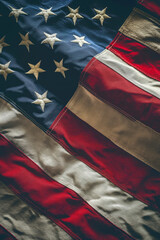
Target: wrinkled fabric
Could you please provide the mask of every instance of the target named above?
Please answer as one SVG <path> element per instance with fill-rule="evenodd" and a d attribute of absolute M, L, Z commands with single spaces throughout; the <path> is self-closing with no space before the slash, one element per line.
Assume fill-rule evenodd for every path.
<path fill-rule="evenodd" d="M 119 31 L 123 33 L 127 36 L 130 37 L 147 46 L 158 53 L 160 53 L 160 21 L 156 18 L 155 18 L 148 14 L 140 10 L 135 8 L 133 11 L 122 26 Z"/>
<path fill-rule="evenodd" d="M 160 172 L 160 164 L 159 160 L 160 148 L 160 138 L 159 134 L 141 123 L 130 118 L 126 115 L 117 110 L 109 104 L 104 102 L 100 100 L 80 85 L 70 101 L 67 105 L 67 108 L 77 116 L 95 129 L 106 137 L 110 139 L 113 143 L 151 167 Z M 99 113 L 96 115 L 98 109 Z"/>
<path fill-rule="evenodd" d="M 68 187 L 76 192 L 101 214 L 115 224 L 127 232 L 132 236 L 135 237 L 139 235 L 143 239 L 151 239 L 150 232 L 154 231 L 157 236 L 160 225 L 155 226 L 154 222 L 160 222 L 160 216 L 158 212 L 152 210 L 145 204 L 134 198 L 116 186 L 96 172 L 94 171 L 85 164 L 68 153 L 61 146 L 39 129 L 36 126 L 8 104 L 1 100 L 0 109 L 0 113 L 5 116 L 5 120 L 0 119 L 1 133 L 11 141 L 45 171 L 47 174 L 60 183 Z M 146 216 L 151 220 L 146 221 Z M 40 148 L 42 152 L 38 152 Z M 149 224 L 150 228 L 147 228 Z"/>
<path fill-rule="evenodd" d="M 49 128 L 56 117 L 72 96 L 77 87 L 80 75 L 83 69 L 93 56 L 102 51 L 114 38 L 118 30 L 125 20 L 136 3 L 136 0 L 108 0 L 107 3 L 102 0 L 75 0 L 68 0 L 38 1 L 25 0 L 21 1 L 11 0 L 0 0 L 0 25 L 1 31 L 0 38 L 6 36 L 5 40 L 10 46 L 4 48 L 0 56 L 0 65 L 10 61 L 10 68 L 15 72 L 8 75 L 6 82 L 1 74 L 0 77 L 0 95 L 4 97 L 17 108 L 20 107 L 22 111 L 26 112 L 33 121 L 37 121 L 42 127 Z M 35 91 L 41 94 L 48 90 L 48 97 L 52 102 L 46 105 L 43 113 L 39 105 L 31 104 L 35 99 Z M 102 27 L 99 21 L 92 19 L 96 13 L 94 9 L 102 9 L 107 7 L 107 13 L 111 18 L 105 21 Z M 25 74 L 30 68 L 28 63 L 35 65 L 41 60 L 41 66 L 39 66 L 47 72 L 40 73 L 37 81 L 33 75 Z M 49 44 L 40 44 L 45 38 L 44 32 L 51 34 L 56 33 L 61 42 L 55 42 L 53 50 Z M 79 12 L 83 17 L 83 19 L 77 19 L 76 25 L 74 26 L 72 19 L 66 17 L 69 13 L 68 5 L 74 9 L 80 6 Z M 55 72 L 56 67 L 53 60 L 58 61 L 64 58 L 64 66 L 69 69 L 66 73 L 66 79 L 61 74 Z M 29 31 L 29 39 L 35 44 L 30 46 L 30 51 L 28 52 L 25 46 L 19 46 L 21 39 L 19 33 L 24 35 Z M 14 16 L 8 17 L 11 11 L 10 5 L 15 8 L 23 7 L 23 10 L 29 15 L 20 15 L 17 24 Z M 40 12 L 40 7 L 46 9 L 52 7 L 52 10 L 56 15 L 48 17 L 47 24 L 42 15 L 35 16 Z M 81 47 L 76 43 L 70 42 L 74 39 L 74 35 L 81 36 L 85 36 L 85 40 L 91 44 L 85 44 Z"/>
<path fill-rule="evenodd" d="M 4 185 L 2 181 L 0 181 L 0 220 L 1 224 L 9 230 L 17 239 L 22 240 L 45 240 L 43 239 L 49 240 L 53 239 L 62 240 L 60 239 L 70 240 L 72 239 L 64 230 L 59 227 L 46 217 L 43 215 L 39 213 L 34 210 L 19 198 L 11 191 Z"/>

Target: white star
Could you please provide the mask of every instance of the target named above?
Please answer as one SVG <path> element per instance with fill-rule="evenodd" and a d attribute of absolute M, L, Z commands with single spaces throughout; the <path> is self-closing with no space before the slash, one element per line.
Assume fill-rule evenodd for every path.
<path fill-rule="evenodd" d="M 99 19 L 102 26 L 103 26 L 103 23 L 106 18 L 112 18 L 106 14 L 106 11 L 107 7 L 102 10 L 93 9 L 96 11 L 97 14 L 91 19 Z"/>
<path fill-rule="evenodd" d="M 48 91 L 47 91 L 42 94 L 42 95 L 36 92 L 35 93 L 37 97 L 37 99 L 31 103 L 36 104 L 40 105 L 41 108 L 44 113 L 45 104 L 48 103 L 53 102 L 47 98 L 47 95 Z"/>
<path fill-rule="evenodd" d="M 29 35 L 28 37 L 29 33 L 26 33 L 26 35 L 21 35 L 23 34 L 19 33 L 22 39 L 22 41 L 18 44 L 20 45 L 22 45 L 26 46 L 26 47 L 29 53 L 29 45 L 34 45 L 29 39 Z"/>
<path fill-rule="evenodd" d="M 40 8 L 41 11 L 37 14 L 35 15 L 43 15 L 46 23 L 47 23 L 47 22 L 49 15 L 57 15 L 50 10 L 52 10 L 52 6 L 51 8 L 47 9 Z"/>
<path fill-rule="evenodd" d="M 23 8 L 18 9 L 14 8 L 11 6 L 9 6 L 12 10 L 9 15 L 9 17 L 12 16 L 14 16 L 16 20 L 16 22 L 18 22 L 18 18 L 21 14 L 28 15 L 26 12 L 22 11 Z"/>
<path fill-rule="evenodd" d="M 3 65 L 4 64 L 0 64 L 0 74 L 3 75 L 4 79 L 6 80 L 7 79 L 7 75 L 10 73 L 11 73 L 15 72 L 9 68 L 9 66 L 11 62 L 10 60 L 9 62 Z"/>
<path fill-rule="evenodd" d="M 40 68 L 41 61 L 40 61 L 35 65 L 28 63 L 28 65 L 29 65 L 31 69 L 27 72 L 25 73 L 28 74 L 33 74 L 35 77 L 37 81 L 38 79 L 39 74 L 40 72 L 44 72 L 46 71 Z"/>
<path fill-rule="evenodd" d="M 54 44 L 57 40 L 58 42 L 62 41 L 60 39 L 56 37 L 57 33 L 52 34 L 48 34 L 44 32 L 44 33 L 46 37 L 46 39 L 44 39 L 41 43 L 41 44 L 45 43 L 50 44 L 51 48 L 53 49 Z"/>
<path fill-rule="evenodd" d="M 10 45 L 4 42 L 5 38 L 5 36 L 3 36 L 0 40 L 0 54 L 2 51 L 3 47 L 5 47 L 10 46 Z"/>
<path fill-rule="evenodd" d="M 85 44 L 90 44 L 90 43 L 84 40 L 85 36 L 79 37 L 75 35 L 73 35 L 75 38 L 75 40 L 70 41 L 73 42 L 78 43 L 81 48 L 85 42 Z"/>
<path fill-rule="evenodd" d="M 68 6 L 70 12 L 66 17 L 72 18 L 73 20 L 74 25 L 76 25 L 77 18 L 82 18 L 84 17 L 79 14 L 79 8 L 81 7 L 79 7 L 75 9 L 73 9 Z"/>
<path fill-rule="evenodd" d="M 70 70 L 68 69 L 63 66 L 63 59 L 59 62 L 58 62 L 54 60 L 54 62 L 57 67 L 55 71 L 55 72 L 59 72 L 63 75 L 64 79 L 66 76 L 65 75 L 65 71 Z"/>

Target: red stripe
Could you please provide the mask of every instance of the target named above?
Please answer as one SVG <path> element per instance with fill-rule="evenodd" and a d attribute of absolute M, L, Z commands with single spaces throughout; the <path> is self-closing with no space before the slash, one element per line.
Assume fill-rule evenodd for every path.
<path fill-rule="evenodd" d="M 109 47 L 107 47 L 109 50 L 118 56 L 126 62 L 146 75 L 150 77 L 159 81 L 160 81 L 160 59 L 159 54 L 147 47 L 139 43 L 128 37 L 127 37 L 120 33 L 118 33 L 116 37 L 116 42 L 115 40 L 111 43 Z"/>
<path fill-rule="evenodd" d="M 160 16 L 160 0 L 139 0 L 139 4 L 143 5 L 143 6 L 158 16 Z"/>
<path fill-rule="evenodd" d="M 125 191 L 134 196 L 138 199 L 145 203 L 154 207 L 158 210 L 160 210 L 160 173 L 159 173 L 138 160 L 119 148 L 106 138 L 87 124 L 81 120 L 76 116 L 69 110 L 64 109 L 63 112 L 59 118 L 62 120 L 57 119 L 51 127 L 52 133 L 59 143 L 65 147 L 70 153 L 74 155 L 89 166 L 104 176 L 116 185 Z"/>
<path fill-rule="evenodd" d="M 115 240 L 124 239 L 133 239 L 130 237 L 99 214 L 91 207 L 79 196 L 73 191 L 69 189 L 57 182 L 52 179 L 47 175 L 34 163 L 7 140 L 0 134 L 0 172 L 2 180 L 17 194 L 23 199 L 35 208 L 44 214 L 49 218 L 60 226 L 67 232 L 75 239 L 94 239 L 92 240 L 103 239 Z"/>
<path fill-rule="evenodd" d="M 0 240 L 16 240 L 16 238 L 7 230 L 1 225 L 0 226 Z"/>
<path fill-rule="evenodd" d="M 146 92 L 133 84 L 116 72 L 97 60 L 93 58 L 88 66 L 83 70 L 83 76 L 81 80 L 81 84 L 83 85 L 95 95 L 112 104 L 118 108 L 121 109 L 136 119 L 151 127 L 160 133 L 160 126 L 159 122 L 160 116 L 160 99 L 157 98 L 149 93 Z"/>

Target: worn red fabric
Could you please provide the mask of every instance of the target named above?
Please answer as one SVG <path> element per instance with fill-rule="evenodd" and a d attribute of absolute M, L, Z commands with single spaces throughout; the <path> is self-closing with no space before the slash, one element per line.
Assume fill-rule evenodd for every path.
<path fill-rule="evenodd" d="M 56 123 L 55 121 L 50 130 L 52 134 L 62 146 L 63 146 L 72 154 L 78 158 L 96 171 L 104 176 L 116 185 L 125 191 L 129 193 L 146 204 L 150 205 L 160 211 L 160 173 L 151 168 L 124 151 L 115 145 L 109 140 L 86 123 L 80 119 L 69 110 L 64 109 L 63 113 L 59 114 L 60 122 L 58 118 Z"/>
<path fill-rule="evenodd" d="M 132 83 L 123 77 L 115 71 L 105 65 L 96 59 L 92 59 L 89 66 L 84 69 L 83 74 L 81 80 L 81 84 L 103 101 L 106 101 L 114 107 L 123 112 L 123 114 L 129 115 L 137 120 L 138 120 L 152 128 L 158 132 L 160 132 L 160 126 L 159 122 L 160 114 L 160 99 L 143 90 Z"/>
<path fill-rule="evenodd" d="M 77 194 L 73 191 L 59 183 L 51 178 L 44 172 L 33 162 L 5 138 L 0 133 L 0 168 L 1 180 L 11 188 L 16 194 L 30 205 L 45 215 L 61 227 L 75 239 L 90 240 L 104 239 L 113 240 L 126 240 L 133 239 L 102 216 L 99 214 L 91 207 Z"/>
<path fill-rule="evenodd" d="M 160 73 L 159 75 L 160 67 L 160 59 L 159 54 L 151 49 L 140 43 L 120 33 L 118 33 L 115 39 L 107 48 L 112 52 L 118 56 L 127 63 L 146 75 L 156 80 L 160 81 Z"/>

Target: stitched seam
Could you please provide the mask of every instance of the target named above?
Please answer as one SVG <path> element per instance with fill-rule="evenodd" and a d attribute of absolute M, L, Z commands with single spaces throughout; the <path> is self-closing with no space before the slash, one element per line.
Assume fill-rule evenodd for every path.
<path fill-rule="evenodd" d="M 28 166 L 32 166 L 31 162 L 37 166 L 40 171 L 42 175 L 46 177 L 49 181 L 54 181 L 61 185 L 65 188 L 66 188 L 70 189 L 68 187 L 64 186 L 54 179 L 52 178 L 45 172 L 33 161 L 18 148 L 17 147 L 15 144 L 10 141 L 5 137 L 1 133 L 0 138 L 5 144 L 7 142 L 10 146 L 11 144 L 12 151 L 19 155 L 23 158 L 26 158 Z M 12 182 L 12 186 L 8 181 L 9 180 L 4 179 L 4 177 L 0 175 L 0 178 L 9 183 L 7 185 L 11 186 L 9 187 L 15 189 L 15 191 L 19 196 L 20 194 L 20 198 L 24 199 L 24 201 L 30 202 L 33 206 L 41 211 L 41 209 L 44 213 L 46 215 L 45 212 L 49 214 L 47 215 L 54 215 L 51 213 L 49 213 L 45 207 L 37 206 L 32 199 L 23 198 L 17 189 L 14 188 L 14 182 Z M 74 233 L 64 225 L 63 227 L 63 223 L 61 221 L 57 220 L 53 217 L 51 217 L 47 216 L 49 218 L 53 221 L 53 219 L 55 219 L 54 222 L 57 223 L 58 221 L 59 225 L 60 225 L 71 233 L 73 233 L 70 235 L 76 236 L 76 240 L 77 239 L 79 239 L 79 237 L 77 238 L 77 235 Z M 82 199 L 77 193 L 76 194 Z M 72 191 L 74 190 L 69 189 Z"/>
<path fill-rule="evenodd" d="M 113 137 L 114 139 L 114 144 L 117 145 L 124 150 L 135 157 L 146 163 L 146 158 L 134 149 L 134 154 L 135 152 L 134 156 L 133 153 L 128 152 L 127 148 L 125 146 L 123 142 L 123 144 L 119 144 L 119 142 L 117 139 L 117 138 L 110 130 L 109 132 L 108 130 L 109 136 L 110 134 L 109 139 Z M 135 122 L 139 125 L 145 128 L 149 131 L 150 131 L 153 136 L 152 130 L 155 133 L 153 134 L 160 136 L 160 134 L 154 130 L 148 127 L 140 122 L 136 120 Z M 147 160 L 147 165 L 148 165 L 153 168 L 155 169 L 150 163 L 149 164 Z M 102 132 L 101 134 L 104 136 L 105 136 Z M 127 117 L 126 117 L 123 113 L 124 117 L 129 118 Z M 92 127 L 92 128 L 96 129 L 93 127 Z M 131 120 L 133 121 L 132 118 Z M 99 132 L 98 129 L 97 131 Z M 108 138 L 107 135 L 106 137 Z M 117 140 L 118 142 L 118 143 L 117 144 Z"/>
<path fill-rule="evenodd" d="M 56 118 L 52 123 L 50 127 L 46 132 L 48 134 L 51 130 L 53 126 L 54 128 L 54 126 L 61 116 L 65 110 L 65 106 L 61 111 Z"/>
<path fill-rule="evenodd" d="M 47 132 L 47 134 L 51 137 L 53 137 L 56 142 L 57 140 L 59 144 L 60 143 L 60 145 L 62 145 L 66 150 L 66 147 L 62 144 L 61 144 L 57 138 L 54 136 L 52 132 L 51 133 Z M 72 152 L 68 149 L 70 148 L 67 148 L 68 152 L 72 154 Z M 62 118 L 65 113 L 63 113 L 62 117 L 60 118 Z M 68 109 L 67 108 L 65 112 L 67 112 Z M 35 164 L 39 167 L 36 163 Z M 21 152 L 20 149 L 19 151 Z M 49 177 L 48 174 L 47 176 Z M 95 60 L 96 60 L 96 59 L 95 58 Z M 58 120 L 58 122 L 59 122 L 59 121 Z M 57 124 L 58 124 L 58 123 L 57 122 Z M 23 153 L 22 154 L 23 156 Z M 75 154 L 74 153 L 74 155 L 75 155 Z M 24 154 L 24 156 L 25 156 L 25 155 Z M 27 156 L 26 155 L 26 157 L 27 157 Z M 41 169 L 41 168 L 40 167 L 40 169 Z"/>
<path fill-rule="evenodd" d="M 117 106 L 110 102 L 109 102 L 103 98 L 98 94 L 92 90 L 88 84 L 89 83 L 85 83 L 84 80 L 82 83 L 81 81 L 79 85 L 81 85 L 85 87 L 88 91 L 99 99 L 103 102 L 109 105 L 110 105 L 115 109 L 121 112 L 122 114 L 128 116 L 126 117 L 132 120 L 132 121 L 136 121 L 136 119 L 126 112 Z M 91 72 L 92 74 L 94 70 L 94 67 L 90 70 Z M 100 63 L 101 63 L 97 58 L 96 60 Z M 103 52 L 100 54 L 105 54 L 105 52 Z M 109 67 L 112 71 L 114 69 L 112 69 Z M 119 74 L 121 76 L 118 72 L 117 74 Z"/>
<path fill-rule="evenodd" d="M 120 109 L 120 111 L 124 116 L 124 117 L 128 118 L 133 121 L 138 123 L 140 126 L 144 127 L 148 130 L 149 130 L 151 134 L 154 134 L 151 132 L 155 132 L 154 133 L 155 134 L 160 137 L 160 133 L 157 132 L 153 129 L 149 127 L 144 124 L 143 124 L 139 121 L 138 121 L 133 117 L 118 107 L 105 100 L 105 99 L 100 97 L 97 93 L 93 92 L 89 87 L 90 86 L 86 86 L 83 82 L 82 84 L 79 84 L 83 86 L 84 84 L 84 87 L 96 97 L 106 104 L 108 104 L 112 106 L 117 110 L 119 111 Z M 146 159 L 142 157 L 143 161 L 144 160 Z M 91 72 L 93 72 L 93 69 L 91 69 Z M 137 153 L 140 157 L 142 155 L 140 155 Z"/>
<path fill-rule="evenodd" d="M 83 81 L 85 77 L 85 76 L 87 73 L 87 72 L 97 59 L 96 59 L 93 57 L 86 67 L 84 69 L 80 78 L 80 81 L 79 82 Z M 73 101 L 75 97 L 77 94 L 77 90 L 76 90 L 74 95 L 73 96 L 67 104 L 67 106 L 72 106 L 73 105 Z"/>
<path fill-rule="evenodd" d="M 147 205 L 151 206 L 158 210 L 159 212 L 160 210 L 157 206 L 158 205 L 153 204 L 149 201 L 144 198 L 142 198 L 139 194 L 135 195 L 135 194 L 127 190 L 122 186 L 120 185 L 122 184 L 117 183 L 110 177 L 104 172 L 103 174 L 103 171 L 98 169 L 97 167 L 88 161 L 87 161 L 83 159 L 79 159 L 80 155 L 69 149 L 69 147 L 62 143 L 61 140 L 60 140 L 52 133 L 53 138 L 56 138 L 56 141 L 58 141 L 58 143 L 62 145 L 65 149 L 79 160 L 83 162 L 87 165 L 92 169 L 99 173 L 101 176 L 106 178 L 114 184 L 119 187 L 124 191 L 128 193 L 137 199 L 138 199 Z M 75 117 L 79 118 L 81 121 L 85 122 L 84 121 L 77 116 Z M 95 129 L 93 129 L 99 133 L 99 134 L 104 135 L 102 134 Z M 148 167 L 148 165 L 144 162 L 142 163 Z M 111 140 L 107 138 L 107 139 L 115 145 Z M 124 151 L 128 153 L 126 154 L 132 155 L 126 151 L 122 149 Z M 90 126 L 91 127 L 88 123 L 84 123 Z M 121 149 L 119 146 L 117 147 Z M 73 114 L 75 115 L 74 112 Z"/>
<path fill-rule="evenodd" d="M 30 116 L 27 118 L 31 119 Z M 20 110 L 23 112 L 25 111 Z M 13 103 L 13 105 L 14 105 L 14 104 Z M 18 106 L 18 108 L 19 108 L 19 107 Z"/>
<path fill-rule="evenodd" d="M 129 114 L 124 111 L 115 105 L 113 105 L 109 102 L 105 100 L 105 99 L 100 96 L 95 92 L 92 91 L 89 86 L 85 86 L 87 85 L 83 82 L 81 82 L 78 84 L 83 86 L 84 84 L 84 87 L 101 101 L 112 106 L 116 109 L 120 110 L 126 118 L 128 118 L 133 121 L 135 121 L 139 124 L 147 129 L 152 132 L 152 131 L 157 135 L 160 137 L 160 133 L 157 132 L 153 129 L 152 129 L 144 124 L 142 124 L 142 123 L 138 121 L 133 117 Z M 103 54 L 105 54 L 105 52 L 103 52 L 107 50 L 104 50 L 99 56 Z M 92 67 L 91 72 L 93 72 L 94 68 L 93 69 Z M 93 65 L 93 64 L 95 61 L 91 64 Z M 100 62 L 99 59 L 98 61 Z M 120 75 L 119 72 L 118 74 Z M 73 98 L 72 101 L 74 100 Z M 96 58 L 95 60 L 97 60 Z M 91 65 L 90 66 L 91 68 Z M 76 91 L 77 93 L 77 90 Z"/>
<path fill-rule="evenodd" d="M 47 217 L 51 219 L 53 222 L 53 218 L 54 220 L 54 222 L 57 223 L 64 229 L 72 236 L 73 236 L 77 239 L 81 239 L 78 235 L 72 232 L 72 230 L 71 230 L 59 220 L 54 218 L 54 217 L 52 213 L 49 213 L 47 209 L 45 207 L 37 206 L 33 200 L 29 198 L 29 199 L 22 196 L 20 192 L 16 189 L 14 185 L 15 185 L 13 181 L 11 186 L 10 182 L 2 176 L 0 174 L 0 178 L 2 178 L 4 182 L 7 182 L 7 185 L 12 189 L 13 189 L 16 194 L 26 202 L 26 201 L 30 203 L 34 206 L 34 208 L 38 209 L 38 210 L 43 212 L 43 214 L 48 215 Z M 71 189 L 69 190 L 73 191 L 78 197 L 80 201 L 81 199 L 84 203 L 82 204 L 85 205 L 85 204 L 90 207 L 93 208 L 93 212 L 94 211 L 102 218 L 106 221 L 110 223 L 118 229 L 124 234 L 127 236 L 131 237 L 131 239 L 135 239 L 133 237 L 128 234 L 120 228 L 115 225 L 110 221 L 102 215 L 97 210 L 90 206 L 88 202 L 87 202 L 77 193 Z M 20 150 L 11 142 L 2 135 L 0 137 L 1 139 L 5 144 L 7 141 L 10 146 L 11 144 L 11 147 L 14 152 L 27 159 L 29 166 L 31 160 L 34 164 L 34 162 L 30 159 Z M 36 164 L 41 171 L 42 174 L 46 176 L 48 180 L 51 180 L 56 182 L 64 187 L 69 189 L 68 187 L 64 186 L 55 180 L 54 180 L 48 175 Z"/>
<path fill-rule="evenodd" d="M 147 205 L 152 207 L 156 209 L 156 210 L 160 212 L 160 210 L 158 206 L 154 203 L 152 205 L 152 201 L 149 201 L 144 198 L 140 197 L 142 196 L 138 194 L 139 193 L 135 194 L 131 192 L 127 189 L 127 190 L 119 183 L 115 181 L 112 177 L 108 176 L 105 171 L 103 171 L 91 163 L 87 160 L 87 162 L 85 159 L 81 159 L 81 157 L 79 153 L 78 154 L 73 150 L 62 142 L 61 141 L 55 134 L 56 133 L 51 132 L 51 137 L 57 142 L 72 155 L 76 157 L 79 160 L 83 162 L 92 169 L 99 173 L 101 176 L 106 178 L 110 181 L 115 185 L 122 189 L 125 193 L 126 192 L 132 196 L 136 199 L 140 200 L 141 201 Z M 95 129 L 93 130 L 99 133 L 98 134 L 102 135 L 115 145 L 117 145 L 114 143 L 109 139 Z M 77 118 L 84 122 L 82 119 L 81 119 L 76 115 L 68 109 L 69 113 L 70 112 Z M 132 155 L 118 146 L 117 147 L 123 151 L 127 152 L 127 154 Z M 144 165 L 148 167 L 148 166 L 144 161 L 143 163 Z M 85 124 L 91 127 L 86 121 Z"/>
<path fill-rule="evenodd" d="M 159 82 L 160 80 L 160 78 L 158 78 L 159 76 L 160 75 L 156 74 L 156 77 L 154 77 L 149 73 L 145 73 L 145 71 L 142 71 L 140 67 L 136 65 L 136 66 L 129 62 L 127 58 L 126 60 L 119 52 L 112 48 L 113 49 L 109 50 L 119 57 L 129 65 L 136 68 L 146 76 L 151 78 Z M 146 92 L 148 93 L 152 96 L 155 96 L 151 94 L 152 93 Z M 158 79 L 156 79 L 157 76 Z M 128 81 L 126 78 L 125 79 Z M 156 95 L 155 97 L 157 98 Z"/>
<path fill-rule="evenodd" d="M 160 25 L 160 21 L 155 17 L 137 8 L 135 8 L 134 11 L 140 15 L 146 18 L 147 19 L 148 19 L 153 22 L 159 25 Z"/>
<path fill-rule="evenodd" d="M 124 30 L 129 31 L 131 30 L 125 28 L 127 28 L 127 25 L 129 25 L 130 21 L 131 23 L 136 13 L 135 10 L 135 8 L 134 8 L 124 23 L 120 28 L 119 31 L 122 32 L 123 32 Z"/>
<path fill-rule="evenodd" d="M 121 74 L 116 71 L 112 68 L 107 65 L 105 65 L 106 64 L 98 60 L 100 62 L 112 70 L 114 71 L 122 77 L 126 79 L 126 80 L 139 88 L 148 93 L 155 97 L 156 97 L 159 101 L 160 97 L 159 98 L 154 94 L 150 92 L 150 91 L 143 88 L 138 85 L 138 81 L 136 85 L 136 83 L 134 83 L 125 77 Z M 130 65 L 133 69 L 134 67 L 129 64 L 127 65 Z M 136 71 L 138 71 L 137 69 Z M 141 72 L 140 70 L 139 72 Z"/>
<path fill-rule="evenodd" d="M 14 183 L 10 184 L 8 180 L 2 178 L 4 177 L 0 176 L 0 178 L 14 193 L 21 199 L 34 209 L 34 210 L 39 212 L 44 215 L 57 225 L 58 225 L 65 231 L 70 235 L 73 237 L 75 238 L 73 239 L 82 240 L 79 237 L 72 232 L 71 231 L 70 229 L 66 227 L 63 223 L 56 219 L 52 216 L 51 216 L 52 214 L 47 211 L 48 210 L 40 206 L 38 206 L 30 199 L 28 199 L 22 196 L 22 194 L 18 191 L 14 185 Z"/>
<path fill-rule="evenodd" d="M 93 57 L 84 69 L 80 77 L 80 81 L 79 82 L 83 81 L 83 79 L 85 78 L 85 74 L 86 75 L 88 70 L 93 64 L 96 60 L 95 57 Z M 77 95 L 77 90 L 76 90 L 73 96 L 67 104 L 66 106 L 68 106 L 68 107 L 73 105 L 73 101 L 74 99 Z"/>
<path fill-rule="evenodd" d="M 92 62 L 90 62 L 85 70 L 84 75 L 80 78 L 80 82 L 82 82 L 84 79 L 87 73 L 87 72 L 91 67 L 97 59 L 94 57 L 92 60 Z"/>
<path fill-rule="evenodd" d="M 107 100 L 106 100 L 98 94 L 92 90 L 88 84 L 89 83 L 82 82 L 81 81 L 79 85 L 82 85 L 83 86 L 90 92 L 103 102 L 110 105 L 114 108 L 119 111 L 128 118 L 132 120 L 133 121 L 137 121 L 136 119 L 125 111 L 123 110 L 119 107 L 115 105 Z M 117 72 L 116 73 L 122 77 L 127 81 L 135 86 L 139 88 L 138 86 L 131 82 L 127 79 Z M 153 96 L 158 99 L 159 99 L 159 98 L 155 96 L 149 92 L 148 92 L 145 90 L 141 88 L 139 89 L 141 89 L 152 96 Z M 107 67 L 114 71 L 113 69 L 108 66 Z M 94 69 L 89 70 L 92 72 L 90 73 L 92 73 Z M 151 130 L 155 131 L 157 133 L 154 129 Z M 101 63 L 98 59 L 96 60 L 99 61 Z"/>
<path fill-rule="evenodd" d="M 53 126 L 51 129 L 52 130 L 55 128 L 63 116 L 65 114 L 67 110 L 67 108 L 66 108 L 57 121 Z"/>
<path fill-rule="evenodd" d="M 71 107 L 75 104 L 75 100 L 76 102 L 80 100 L 77 98 L 78 94 L 78 91 L 76 90 L 71 100 L 70 100 L 66 106 L 68 108 L 73 108 Z M 77 89 L 78 89 L 78 88 L 77 87 Z"/>
<path fill-rule="evenodd" d="M 137 120 L 129 114 L 128 113 L 124 111 L 120 108 L 113 104 L 107 101 L 92 90 L 87 86 L 83 84 L 82 86 L 85 88 L 93 95 L 98 99 L 108 105 L 110 105 L 114 108 L 119 112 L 121 112 L 121 114 L 123 114 L 125 118 L 129 119 L 134 122 L 136 122 L 141 126 L 146 128 L 147 129 L 153 134 L 152 132 L 154 132 L 154 134 L 155 134 L 159 137 L 160 137 L 160 133 L 157 132 L 153 129 L 149 127 Z"/>
<path fill-rule="evenodd" d="M 91 89 L 90 88 L 89 86 L 83 83 L 83 85 L 81 84 L 84 88 L 88 90 L 88 91 L 98 99 L 108 105 L 109 105 L 119 112 L 125 116 L 129 119 L 133 121 L 134 122 L 138 121 L 137 120 L 129 114 L 119 107 L 115 105 L 111 102 L 105 99 L 100 96 L 95 92 Z"/>
<path fill-rule="evenodd" d="M 132 22 L 133 22 L 134 17 L 136 14 L 137 13 L 142 16 L 159 25 L 160 23 L 157 19 L 148 14 L 147 14 L 139 9 L 138 8 L 134 8 L 133 10 L 127 19 L 124 23 L 119 30 L 119 31 L 125 35 L 126 35 L 134 39 L 148 47 L 155 51 L 159 53 L 159 52 L 160 51 L 158 47 L 159 46 L 155 47 L 152 45 L 147 44 L 142 41 L 142 40 L 137 37 L 136 37 L 135 33 L 130 31 L 131 30 L 127 28 L 127 24 L 128 25 Z"/>
<path fill-rule="evenodd" d="M 146 46 L 150 49 L 151 49 L 157 53 L 159 54 L 160 53 L 160 49 L 159 48 L 152 45 L 148 44 L 141 40 L 142 39 L 137 38 L 135 34 L 127 31 L 125 31 L 127 32 L 123 31 L 123 34 L 126 35 L 126 36 L 131 38 L 144 45 L 145 46 Z"/>
<path fill-rule="evenodd" d="M 108 49 L 112 46 L 110 45 L 113 45 L 116 40 L 117 36 L 118 38 L 119 33 L 118 31 L 115 37 L 111 43 L 105 48 Z"/>
<path fill-rule="evenodd" d="M 108 47 L 108 50 L 112 49 L 112 48 L 117 42 L 121 36 L 122 34 L 120 31 L 117 35 L 117 36 L 114 41 L 115 42 L 111 42 L 113 43 Z"/>

